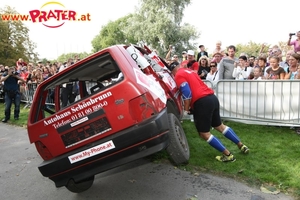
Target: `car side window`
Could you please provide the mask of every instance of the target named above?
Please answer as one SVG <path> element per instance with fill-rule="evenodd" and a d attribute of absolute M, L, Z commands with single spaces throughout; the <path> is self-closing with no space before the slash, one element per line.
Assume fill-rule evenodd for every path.
<path fill-rule="evenodd" d="M 42 85 L 37 91 L 36 95 L 40 97 L 35 105 L 33 109 L 36 109 L 36 115 L 31 120 L 34 122 L 38 121 L 56 114 L 67 107 L 98 93 L 104 90 L 112 85 L 117 83 L 123 80 L 124 76 L 120 69 L 118 65 L 108 53 L 101 56 L 79 66 L 74 67 L 70 70 L 66 69 L 56 75 L 55 74 L 55 78 L 47 80 L 45 85 L 41 84 Z"/>

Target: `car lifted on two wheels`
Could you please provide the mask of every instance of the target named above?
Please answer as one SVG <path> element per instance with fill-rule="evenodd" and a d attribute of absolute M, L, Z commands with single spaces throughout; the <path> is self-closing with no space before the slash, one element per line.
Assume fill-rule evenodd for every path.
<path fill-rule="evenodd" d="M 74 64 L 42 82 L 35 92 L 28 119 L 28 134 L 30 142 L 34 144 L 43 161 L 38 167 L 42 175 L 54 181 L 56 187 L 66 187 L 70 192 L 79 193 L 92 187 L 95 175 L 127 163 L 150 155 L 166 149 L 172 161 L 176 165 L 187 163 L 189 159 L 189 146 L 180 122 L 183 114 L 182 99 L 173 77 L 164 61 L 147 47 L 141 47 L 133 45 L 115 45 L 102 50 Z M 71 102 L 63 108 L 61 101 L 61 93 L 66 85 L 76 88 L 77 92 L 69 93 L 75 97 L 75 102 Z"/>

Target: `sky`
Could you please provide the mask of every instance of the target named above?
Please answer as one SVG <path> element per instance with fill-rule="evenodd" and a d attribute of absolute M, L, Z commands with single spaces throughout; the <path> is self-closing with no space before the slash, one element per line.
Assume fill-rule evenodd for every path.
<path fill-rule="evenodd" d="M 191 0 L 191 4 L 184 10 L 184 16 L 183 21 L 191 24 L 195 26 L 196 30 L 200 32 L 200 36 L 196 43 L 204 45 L 209 53 L 213 51 L 217 41 L 222 41 L 222 48 L 231 45 L 235 45 L 240 43 L 246 44 L 250 41 L 257 43 L 266 43 L 271 45 L 275 45 L 280 41 L 288 41 L 289 33 L 293 33 L 300 30 L 299 23 L 299 14 L 300 1 L 292 0 L 288 0 L 278 3 L 268 0 L 239 0 L 208 0 L 204 1 L 196 0 Z M 37 45 L 36 52 L 38 52 L 40 58 L 54 59 L 63 53 L 78 52 L 85 52 L 90 53 L 92 50 L 91 42 L 100 31 L 102 26 L 106 24 L 111 20 L 113 21 L 130 13 L 133 13 L 138 5 L 139 0 L 111 0 L 107 1 L 75 0 L 62 0 L 56 1 L 64 6 L 65 9 L 76 11 L 79 15 L 89 13 L 91 21 L 71 22 L 67 22 L 59 28 L 49 28 L 39 23 L 23 22 L 30 29 L 29 37 Z M 35 9 L 39 10 L 44 4 L 52 1 L 48 0 L 0 0 L 0 9 L 7 5 L 15 8 L 15 10 L 21 14 L 26 14 Z M 43 7 L 52 6 L 62 8 L 62 6 L 51 4 Z"/>

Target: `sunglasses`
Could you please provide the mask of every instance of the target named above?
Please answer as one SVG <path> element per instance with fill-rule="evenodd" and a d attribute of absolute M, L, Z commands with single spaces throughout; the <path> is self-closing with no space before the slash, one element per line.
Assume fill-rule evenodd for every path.
<path fill-rule="evenodd" d="M 216 67 L 216 65 L 210 65 L 210 67 Z"/>

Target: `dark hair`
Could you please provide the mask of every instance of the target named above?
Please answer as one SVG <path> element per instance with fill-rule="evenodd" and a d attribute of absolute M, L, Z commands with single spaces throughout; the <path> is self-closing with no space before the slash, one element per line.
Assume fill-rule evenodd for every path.
<path fill-rule="evenodd" d="M 199 48 L 204 47 L 204 45 L 199 45 Z"/>
<path fill-rule="evenodd" d="M 245 61 L 247 61 L 247 57 L 243 55 L 244 56 L 240 56 L 239 59 L 241 59 Z"/>
<path fill-rule="evenodd" d="M 215 64 L 215 67 L 217 67 L 217 62 L 213 61 L 212 62 L 211 60 L 210 65 L 212 64 Z"/>
<path fill-rule="evenodd" d="M 274 58 L 275 60 L 276 58 L 277 62 L 280 62 L 280 60 L 278 56 L 271 56 L 270 59 Z"/>
<path fill-rule="evenodd" d="M 227 47 L 227 50 L 232 49 L 235 51 L 236 51 L 236 47 L 233 45 L 231 45 Z"/>
<path fill-rule="evenodd" d="M 169 68 L 171 72 L 172 71 L 173 71 L 175 67 L 176 67 L 180 64 L 179 63 L 175 61 L 176 62 L 171 63 Z"/>
<path fill-rule="evenodd" d="M 260 60 L 261 60 L 265 62 L 266 64 L 267 60 L 265 56 L 261 56 L 257 59 Z"/>
<path fill-rule="evenodd" d="M 290 56 L 294 57 L 299 63 L 300 59 L 300 54 L 296 53 L 295 53 Z"/>
<path fill-rule="evenodd" d="M 249 57 L 255 59 L 256 57 L 252 55 L 252 56 Z"/>

